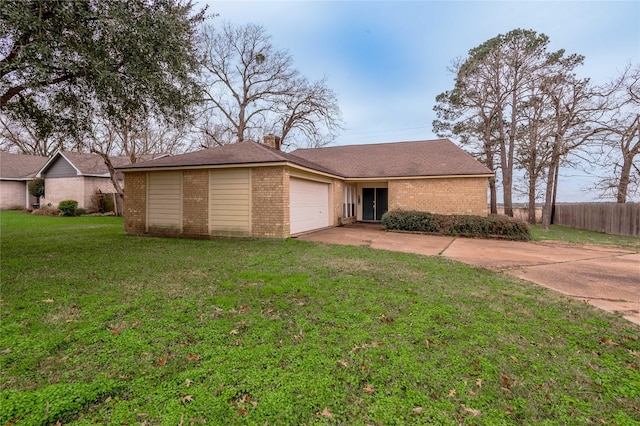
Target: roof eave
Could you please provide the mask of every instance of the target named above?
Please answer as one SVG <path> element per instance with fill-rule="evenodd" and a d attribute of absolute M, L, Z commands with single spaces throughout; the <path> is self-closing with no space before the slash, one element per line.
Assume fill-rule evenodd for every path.
<path fill-rule="evenodd" d="M 266 162 L 244 163 L 205 164 L 183 165 L 148 166 L 132 167 L 125 166 L 114 168 L 118 171 L 124 173 L 134 172 L 157 171 L 188 170 L 228 168 L 234 168 L 241 167 L 239 168 L 273 166 L 283 166 L 289 163 L 286 161 L 280 161 L 276 162 Z"/>
<path fill-rule="evenodd" d="M 394 180 L 406 180 L 429 179 L 461 178 L 489 178 L 494 176 L 493 172 L 488 174 L 464 174 L 442 175 L 421 175 L 399 176 L 386 176 L 364 177 L 347 177 L 343 179 L 348 182 L 367 181 Z"/>
<path fill-rule="evenodd" d="M 0 180 L 7 181 L 30 181 L 36 179 L 33 177 L 0 177 Z"/>

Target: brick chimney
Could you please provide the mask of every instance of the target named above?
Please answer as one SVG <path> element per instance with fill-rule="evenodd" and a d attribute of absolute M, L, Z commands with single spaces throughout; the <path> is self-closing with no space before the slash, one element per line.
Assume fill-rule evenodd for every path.
<path fill-rule="evenodd" d="M 263 136 L 263 144 L 277 150 L 280 150 L 281 146 L 281 139 L 280 137 L 273 134 L 268 134 Z"/>

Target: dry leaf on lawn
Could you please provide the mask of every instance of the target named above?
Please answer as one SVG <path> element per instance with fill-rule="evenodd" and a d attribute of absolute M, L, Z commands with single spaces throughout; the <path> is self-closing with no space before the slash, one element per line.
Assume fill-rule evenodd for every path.
<path fill-rule="evenodd" d="M 512 384 L 509 378 L 508 377 L 503 375 L 502 377 L 501 375 L 501 380 L 504 388 L 510 389 L 512 385 Z"/>
<path fill-rule="evenodd" d="M 325 407 L 322 412 L 321 415 L 329 418 L 333 418 L 333 414 L 330 412 L 329 411 L 327 407 Z"/>
<path fill-rule="evenodd" d="M 467 412 L 471 414 L 475 417 L 480 416 L 482 411 L 468 407 L 463 404 L 462 403 L 462 408 Z"/>

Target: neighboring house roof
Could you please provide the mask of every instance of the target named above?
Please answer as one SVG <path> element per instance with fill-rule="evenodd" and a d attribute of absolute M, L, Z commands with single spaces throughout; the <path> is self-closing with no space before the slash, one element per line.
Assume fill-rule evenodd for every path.
<path fill-rule="evenodd" d="M 142 162 L 118 168 L 121 170 L 237 165 L 279 163 L 283 162 L 344 178 L 351 178 L 355 179 L 430 176 L 483 175 L 494 175 L 491 171 L 447 138 L 438 140 L 343 146 L 320 148 L 299 149 L 290 153 L 285 153 L 255 142 L 246 141 L 179 155 Z"/>
<path fill-rule="evenodd" d="M 66 152 L 58 151 L 42 166 L 38 173 L 38 176 L 46 175 L 47 171 L 51 169 L 58 161 L 65 161 L 74 169 L 77 176 L 109 177 L 109 171 L 102 157 L 96 154 L 92 154 L 72 152 Z M 112 164 L 116 167 L 123 166 L 130 163 L 129 157 L 110 157 Z"/>
<path fill-rule="evenodd" d="M 336 175 L 334 171 L 304 159 L 252 141 L 245 141 L 173 156 L 169 156 L 132 164 L 117 169 L 128 170 L 154 168 L 168 168 L 187 167 L 229 165 L 264 164 L 275 163 L 288 163 L 329 174 Z"/>
<path fill-rule="evenodd" d="M 304 158 L 349 178 L 360 178 L 432 176 L 479 175 L 493 175 L 491 171 L 448 139 L 343 146 L 320 148 L 300 149 L 293 151 L 292 155 Z"/>
<path fill-rule="evenodd" d="M 16 154 L 5 152 L 0 152 L 0 179 L 5 180 L 22 180 L 20 181 L 32 180 L 47 161 L 48 158 L 34 155 Z"/>

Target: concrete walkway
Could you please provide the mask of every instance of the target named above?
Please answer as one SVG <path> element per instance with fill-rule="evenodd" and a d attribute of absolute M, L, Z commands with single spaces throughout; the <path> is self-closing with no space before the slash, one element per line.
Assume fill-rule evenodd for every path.
<path fill-rule="evenodd" d="M 325 229 L 296 237 L 302 240 L 345 245 L 367 246 L 376 249 L 421 254 L 428 256 L 441 256 L 471 265 L 499 271 L 527 280 L 582 300 L 610 312 L 619 312 L 630 321 L 640 325 L 640 253 L 629 249 L 607 246 L 575 245 L 551 241 L 537 242 L 520 242 L 435 236 L 405 233 L 387 232 L 376 226 L 348 226 Z"/>

